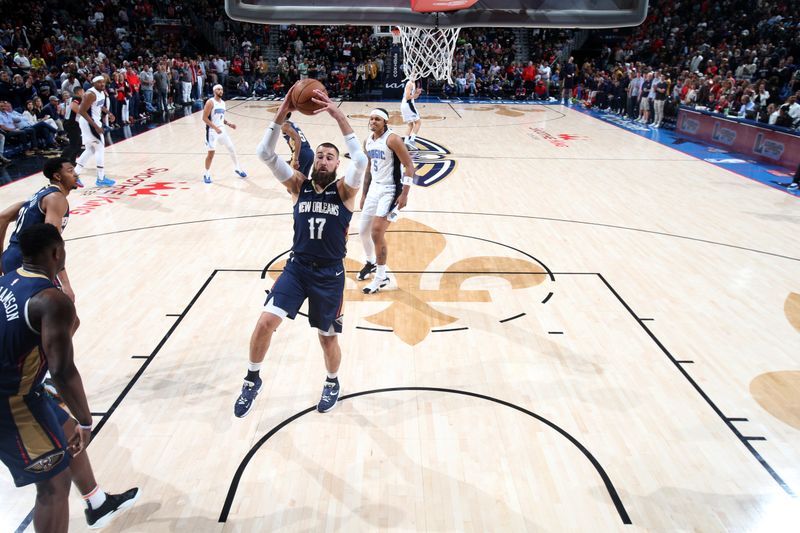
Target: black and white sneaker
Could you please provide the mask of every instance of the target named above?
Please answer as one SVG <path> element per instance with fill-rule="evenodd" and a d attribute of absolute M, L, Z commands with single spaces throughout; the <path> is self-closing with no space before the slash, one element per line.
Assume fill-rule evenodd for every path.
<path fill-rule="evenodd" d="M 376 264 L 367 261 L 364 266 L 357 275 L 357 280 L 362 281 L 368 279 L 370 275 L 375 272 L 377 268 Z"/>
<path fill-rule="evenodd" d="M 317 410 L 322 413 L 328 412 L 334 408 L 338 400 L 340 391 L 340 386 L 337 378 L 335 381 L 327 380 L 324 385 L 320 401 L 317 406 Z"/>
<path fill-rule="evenodd" d="M 363 294 L 372 294 L 376 293 L 381 289 L 387 286 L 391 279 L 387 276 L 383 278 L 379 278 L 375 277 L 372 282 L 363 288 Z"/>
<path fill-rule="evenodd" d="M 88 526 L 91 529 L 99 529 L 106 526 L 124 511 L 132 507 L 140 495 L 140 488 L 132 488 L 123 493 L 115 495 L 107 493 L 105 502 L 98 509 L 86 509 L 85 513 Z"/>

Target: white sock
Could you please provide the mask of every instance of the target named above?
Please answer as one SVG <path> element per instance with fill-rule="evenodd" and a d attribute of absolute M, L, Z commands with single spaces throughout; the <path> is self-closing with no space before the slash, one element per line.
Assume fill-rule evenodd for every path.
<path fill-rule="evenodd" d="M 101 166 L 97 166 L 97 180 L 103 180 L 105 177 L 104 168 Z"/>
<path fill-rule="evenodd" d="M 381 279 L 386 277 L 386 265 L 377 265 L 376 274 L 376 278 Z"/>
<path fill-rule="evenodd" d="M 366 262 L 374 264 L 376 263 L 376 255 L 374 254 L 372 255 L 371 255 L 366 258 Z"/>
<path fill-rule="evenodd" d="M 328 372 L 327 374 L 327 378 L 331 380 L 336 379 L 338 376 L 338 372 L 333 372 L 335 373 Z"/>
<path fill-rule="evenodd" d="M 81 496 L 81 497 L 90 509 L 97 509 L 102 506 L 106 499 L 106 493 L 99 488 L 97 485 L 94 489 L 87 494 Z"/>
<path fill-rule="evenodd" d="M 252 371 L 259 372 L 262 365 L 262 363 L 256 363 L 248 362 L 248 371 Z"/>
<path fill-rule="evenodd" d="M 410 143 L 414 143 L 416 139 L 416 135 L 412 133 L 409 137 L 409 141 Z"/>

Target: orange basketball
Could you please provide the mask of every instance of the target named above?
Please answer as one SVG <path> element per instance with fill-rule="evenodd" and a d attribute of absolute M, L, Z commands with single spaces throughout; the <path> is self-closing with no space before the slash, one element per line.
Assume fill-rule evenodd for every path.
<path fill-rule="evenodd" d="M 320 90 L 327 95 L 324 85 L 316 79 L 307 78 L 309 79 L 301 80 L 294 84 L 292 91 L 293 106 L 302 113 L 308 115 L 313 115 L 316 110 L 322 107 L 311 100 L 316 96 L 314 90 Z"/>

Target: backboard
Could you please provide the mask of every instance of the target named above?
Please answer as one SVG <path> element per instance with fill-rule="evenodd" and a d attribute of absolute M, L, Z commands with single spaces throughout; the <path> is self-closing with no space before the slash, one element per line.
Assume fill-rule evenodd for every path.
<path fill-rule="evenodd" d="M 611 28 L 640 25 L 647 15 L 648 0 L 482 0 L 467 8 L 454 11 L 435 13 L 425 13 L 414 11 L 409 0 L 225 0 L 226 12 L 232 19 L 263 24 L 356 25 L 398 25 L 424 27 L 502 27 L 579 28 Z M 452 3 L 442 0 L 443 5 Z"/>

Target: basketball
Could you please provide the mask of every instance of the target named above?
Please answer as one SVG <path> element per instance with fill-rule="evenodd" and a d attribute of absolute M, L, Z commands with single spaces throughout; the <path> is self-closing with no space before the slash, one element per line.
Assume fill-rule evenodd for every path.
<path fill-rule="evenodd" d="M 293 87 L 292 92 L 292 102 L 294 107 L 303 114 L 309 115 L 313 115 L 316 110 L 323 107 L 312 101 L 315 96 L 314 90 L 319 90 L 327 94 L 324 85 L 316 79 L 307 79 L 298 81 Z"/>

